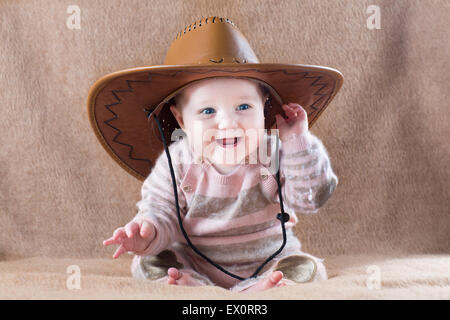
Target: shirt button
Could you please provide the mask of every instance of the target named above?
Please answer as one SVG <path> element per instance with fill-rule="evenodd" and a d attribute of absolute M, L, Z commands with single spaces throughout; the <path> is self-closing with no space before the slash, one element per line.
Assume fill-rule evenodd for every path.
<path fill-rule="evenodd" d="M 267 180 L 268 176 L 269 175 L 263 175 L 261 176 L 262 180 Z"/>
<path fill-rule="evenodd" d="M 183 191 L 188 192 L 188 193 L 192 191 L 192 188 L 188 185 L 187 185 L 183 187 Z"/>

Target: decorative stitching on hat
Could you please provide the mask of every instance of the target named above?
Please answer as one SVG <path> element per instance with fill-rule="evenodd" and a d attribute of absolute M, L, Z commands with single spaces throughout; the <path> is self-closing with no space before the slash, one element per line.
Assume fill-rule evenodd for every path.
<path fill-rule="evenodd" d="M 191 30 L 195 30 L 198 27 L 200 27 L 205 24 L 208 24 L 208 19 L 211 17 L 206 17 L 208 18 L 203 18 L 198 21 L 199 23 L 197 26 L 197 21 L 196 21 L 188 26 L 186 26 L 183 30 L 178 33 L 177 34 L 175 40 L 176 40 L 184 34 L 187 32 L 185 31 L 190 32 Z M 214 16 L 212 20 L 212 24 L 216 22 L 216 18 L 219 18 L 219 21 L 223 23 L 228 23 L 232 25 L 233 27 L 237 27 L 236 26 L 231 20 L 227 18 L 223 18 L 215 16 Z M 202 23 L 204 19 L 204 23 L 202 25 Z"/>
<path fill-rule="evenodd" d="M 239 64 L 243 63 L 241 64 L 247 63 L 247 60 L 245 59 L 242 60 L 242 62 L 237 59 L 238 58 L 233 58 L 233 62 L 239 63 Z M 219 59 L 221 60 L 216 60 L 210 59 L 211 62 L 216 63 L 220 63 L 224 62 L 224 58 Z"/>
<path fill-rule="evenodd" d="M 135 158 L 132 155 L 134 148 L 132 145 L 126 143 L 120 142 L 116 140 L 123 132 L 109 123 L 110 122 L 118 119 L 118 115 L 113 111 L 110 108 L 117 105 L 123 103 L 117 93 L 126 92 L 134 92 L 130 84 L 132 82 L 150 82 L 148 81 L 125 80 L 129 89 L 119 90 L 111 90 L 112 94 L 116 98 L 117 102 L 105 105 L 105 106 L 114 116 L 114 117 L 103 121 L 106 125 L 112 128 L 117 131 L 117 134 L 113 137 L 112 141 L 119 144 L 123 145 L 129 148 L 128 157 L 131 159 L 139 161 L 145 161 L 149 163 L 149 167 L 150 169 L 153 165 L 152 161 L 148 159 Z"/>
<path fill-rule="evenodd" d="M 211 62 L 218 63 L 222 63 L 224 60 L 224 58 L 221 58 L 221 59 L 217 61 L 212 59 L 210 59 Z"/>
<path fill-rule="evenodd" d="M 316 80 L 310 85 L 313 86 L 321 86 L 321 88 L 313 95 L 320 96 L 320 98 L 315 101 L 314 102 L 314 103 L 309 106 L 316 111 L 317 111 L 317 107 L 316 109 L 315 104 L 319 101 L 325 96 L 328 94 L 320 94 L 319 92 L 327 86 L 327 83 L 321 83 L 315 84 L 323 77 L 321 76 L 307 76 L 308 73 L 307 72 L 303 78 L 308 79 L 312 79 L 316 78 Z"/>
<path fill-rule="evenodd" d="M 247 60 L 245 59 L 242 60 L 242 62 L 235 58 L 233 58 L 233 61 L 237 63 L 247 63 Z"/>

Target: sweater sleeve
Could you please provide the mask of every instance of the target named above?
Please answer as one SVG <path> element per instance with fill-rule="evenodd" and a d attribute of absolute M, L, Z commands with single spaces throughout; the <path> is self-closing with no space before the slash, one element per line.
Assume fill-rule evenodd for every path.
<path fill-rule="evenodd" d="M 280 162 L 280 181 L 282 185 L 282 192 L 284 205 L 295 212 L 307 213 L 317 213 L 320 207 L 322 207 L 331 196 L 335 189 L 338 183 L 338 179 L 331 167 L 329 158 L 326 150 L 321 141 L 315 136 L 308 131 L 304 135 L 294 137 L 281 143 Z M 279 203 L 277 193 L 275 202 Z"/>
<path fill-rule="evenodd" d="M 145 180 L 142 186 L 141 191 L 142 199 L 135 204 L 139 211 L 133 220 L 139 222 L 144 219 L 150 222 L 154 225 L 156 233 L 154 238 L 146 249 L 136 254 L 141 255 L 155 255 L 168 248 L 177 238 L 179 234 L 178 220 L 176 210 L 175 199 L 172 180 L 166 154 L 163 152 L 157 159 L 154 167 L 149 175 Z M 173 163 L 174 171 L 176 180 L 180 215 L 183 217 L 186 211 L 186 201 L 179 187 L 180 183 L 180 174 L 177 170 L 178 166 L 175 163 L 176 159 L 172 158 L 176 155 L 169 149 Z"/>

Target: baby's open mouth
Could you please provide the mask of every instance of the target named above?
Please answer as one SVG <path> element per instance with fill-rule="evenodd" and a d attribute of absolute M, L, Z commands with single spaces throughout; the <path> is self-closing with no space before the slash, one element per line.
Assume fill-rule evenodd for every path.
<path fill-rule="evenodd" d="M 235 147 L 238 143 L 240 141 L 241 137 L 233 137 L 235 138 L 230 138 L 216 139 L 216 142 L 222 147 L 226 148 L 230 148 Z"/>

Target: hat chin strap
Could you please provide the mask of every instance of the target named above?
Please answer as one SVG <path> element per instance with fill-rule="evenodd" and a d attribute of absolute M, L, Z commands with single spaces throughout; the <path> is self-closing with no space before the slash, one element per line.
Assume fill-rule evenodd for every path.
<path fill-rule="evenodd" d="M 282 251 L 285 246 L 287 241 L 285 224 L 290 218 L 289 214 L 285 213 L 284 210 L 281 189 L 280 176 L 279 178 L 280 167 L 276 174 L 276 179 L 278 186 L 278 194 L 280 205 L 281 213 L 277 213 L 276 219 L 280 220 L 283 236 L 283 241 L 281 247 L 274 253 L 263 262 L 250 277 L 246 278 L 241 277 L 230 272 L 226 270 L 222 267 L 213 261 L 201 252 L 193 245 L 188 236 L 183 226 L 179 208 L 177 188 L 176 182 L 171 159 L 167 144 L 166 143 L 161 125 L 156 115 L 153 115 L 155 119 L 159 129 L 162 139 L 166 155 L 167 155 L 174 192 L 177 215 L 180 228 L 187 242 L 192 249 L 196 253 L 203 258 L 212 265 L 226 274 L 232 277 L 241 281 L 251 278 L 256 278 L 258 274 L 266 264 L 278 255 Z M 278 153 L 278 139 L 276 139 L 276 149 Z"/>

